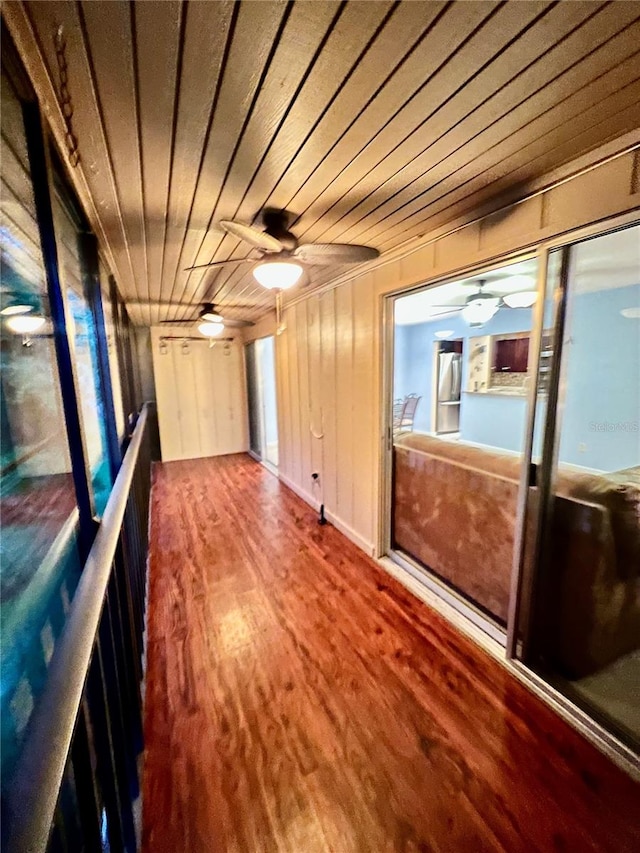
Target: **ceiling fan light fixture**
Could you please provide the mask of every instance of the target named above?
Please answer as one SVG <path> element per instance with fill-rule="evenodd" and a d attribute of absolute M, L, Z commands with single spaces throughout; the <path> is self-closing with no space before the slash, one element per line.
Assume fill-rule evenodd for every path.
<path fill-rule="evenodd" d="M 534 290 L 528 290 L 509 294 L 505 294 L 503 298 L 504 303 L 510 308 L 528 308 L 533 306 L 537 299 L 537 292 Z"/>
<path fill-rule="evenodd" d="M 499 308 L 499 298 L 486 296 L 488 297 L 474 297 L 465 305 L 461 312 L 463 319 L 470 325 L 478 326 L 488 322 L 497 312 Z"/>
<path fill-rule="evenodd" d="M 261 262 L 254 267 L 253 272 L 254 277 L 260 285 L 268 289 L 288 289 L 298 282 L 303 272 L 302 266 L 292 261 L 269 260 Z"/>
<path fill-rule="evenodd" d="M 45 317 L 39 315 L 29 314 L 18 314 L 9 317 L 6 322 L 7 327 L 13 332 L 17 334 L 21 334 L 25 335 L 32 334 L 39 330 L 46 322 Z"/>
<path fill-rule="evenodd" d="M 201 320 L 206 323 L 223 323 L 223 317 L 219 314 L 213 310 L 205 309 L 200 315 Z"/>
<path fill-rule="evenodd" d="M 210 321 L 201 322 L 198 326 L 198 330 L 203 337 L 212 338 L 221 335 L 224 330 L 224 324 L 219 320 L 214 322 Z"/>

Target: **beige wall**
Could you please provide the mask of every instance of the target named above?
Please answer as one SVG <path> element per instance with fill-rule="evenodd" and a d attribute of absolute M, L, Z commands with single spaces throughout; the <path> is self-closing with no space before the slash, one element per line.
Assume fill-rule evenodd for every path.
<path fill-rule="evenodd" d="M 283 481 L 312 503 L 319 497 L 312 489 L 311 472 L 321 473 L 327 514 L 334 523 L 369 553 L 375 552 L 378 536 L 381 459 L 383 446 L 381 408 L 381 315 L 383 294 L 445 276 L 470 265 L 479 266 L 507 254 L 531 248 L 562 233 L 640 208 L 639 161 L 637 149 L 560 183 L 524 201 L 472 223 L 449 235 L 407 246 L 404 257 L 375 262 L 372 268 L 289 303 L 283 316 L 286 329 L 276 338 L 280 444 L 280 474 Z"/>

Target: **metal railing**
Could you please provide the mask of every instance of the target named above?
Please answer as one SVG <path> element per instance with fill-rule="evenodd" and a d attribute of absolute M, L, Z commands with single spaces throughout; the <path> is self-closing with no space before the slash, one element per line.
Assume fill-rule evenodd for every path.
<path fill-rule="evenodd" d="M 77 588 L 68 616 L 50 663 L 46 685 L 29 722 L 22 754 L 3 805 L 3 848 L 10 853 L 68 850 L 73 851 L 136 851 L 137 845 L 133 804 L 139 795 L 137 760 L 142 748 L 142 713 L 141 688 L 151 454 L 155 421 L 148 405 L 143 406 Z"/>

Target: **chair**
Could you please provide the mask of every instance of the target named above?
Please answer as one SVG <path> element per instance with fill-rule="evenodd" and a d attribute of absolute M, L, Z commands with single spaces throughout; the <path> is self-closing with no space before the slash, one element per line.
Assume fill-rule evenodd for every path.
<path fill-rule="evenodd" d="M 408 395 L 402 400 L 395 399 L 393 407 L 393 429 L 394 435 L 401 432 L 412 432 L 417 406 L 422 397 L 414 393 Z"/>

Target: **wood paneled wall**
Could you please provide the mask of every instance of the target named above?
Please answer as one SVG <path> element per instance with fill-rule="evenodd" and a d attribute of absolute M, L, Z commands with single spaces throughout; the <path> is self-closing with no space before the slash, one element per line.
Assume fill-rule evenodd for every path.
<path fill-rule="evenodd" d="M 393 260 L 381 259 L 367 272 L 339 282 L 289 303 L 284 310 L 285 331 L 276 339 L 280 442 L 280 477 L 304 499 L 317 504 L 320 494 L 312 488 L 311 474 L 316 470 L 320 475 L 328 518 L 366 551 L 373 554 L 377 549 L 382 448 L 381 377 L 383 353 L 381 343 L 382 295 L 444 276 L 467 266 L 485 264 L 507 254 L 530 248 L 562 233 L 620 214 L 640 209 L 640 159 L 638 150 L 611 160 L 502 211 L 479 220 L 451 234 L 413 244 Z"/>

